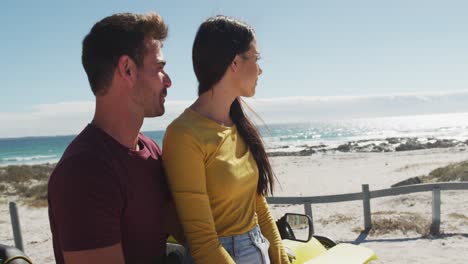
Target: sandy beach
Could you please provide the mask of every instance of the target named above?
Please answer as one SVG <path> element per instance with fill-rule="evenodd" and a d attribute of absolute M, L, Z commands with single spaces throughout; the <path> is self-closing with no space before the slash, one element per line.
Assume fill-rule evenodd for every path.
<path fill-rule="evenodd" d="M 274 165 L 282 188 L 277 190 L 276 196 L 306 196 L 329 195 L 356 192 L 360 192 L 363 184 L 369 184 L 370 190 L 389 188 L 393 184 L 411 177 L 424 175 L 436 168 L 468 159 L 468 151 L 461 148 L 452 148 L 383 153 L 342 153 L 303 157 L 278 157 L 274 159 Z M 376 263 L 468 263 L 468 196 L 466 191 L 448 191 L 442 193 L 441 236 L 424 238 L 420 233 L 395 231 L 387 234 L 369 235 L 360 244 L 374 250 L 380 258 Z M 361 233 L 355 231 L 363 228 L 363 216 L 362 201 L 312 205 L 315 233 L 343 242 L 355 242 Z M 372 199 L 371 204 L 373 219 L 378 219 L 374 214 L 378 212 L 388 218 L 418 215 L 418 220 L 425 221 L 430 225 L 431 217 L 431 193 L 426 193 L 414 194 Z M 287 206 L 273 205 L 273 214 L 277 218 L 286 212 L 303 212 L 303 206 Z"/>
<path fill-rule="evenodd" d="M 279 181 L 275 196 L 311 196 L 340 194 L 361 191 L 361 184 L 369 184 L 371 190 L 388 188 L 393 184 L 411 177 L 428 174 L 433 169 L 453 163 L 468 160 L 468 149 L 461 147 L 418 150 L 398 152 L 372 153 L 327 153 L 304 156 L 272 157 L 273 165 Z M 313 205 L 314 226 L 316 234 L 326 236 L 340 242 L 354 242 L 359 241 L 361 245 L 371 248 L 378 254 L 379 260 L 371 263 L 446 263 L 459 264 L 468 262 L 468 196 L 466 191 L 443 191 L 442 196 L 441 235 L 436 237 L 426 236 L 414 231 L 391 230 L 385 233 L 373 233 L 359 238 L 363 224 L 362 201 Z M 31 208 L 18 201 L 25 251 L 36 263 L 53 263 L 54 261 L 46 208 Z M 405 220 L 405 216 L 409 222 L 431 223 L 431 193 L 426 193 L 414 194 L 372 199 L 371 206 L 374 220 L 385 218 Z M 14 244 L 8 209 L 8 201 L 16 199 L 2 195 L 0 199 L 0 242 L 6 244 Z M 286 212 L 303 212 L 303 207 L 295 205 L 271 205 L 273 214 L 277 219 Z"/>

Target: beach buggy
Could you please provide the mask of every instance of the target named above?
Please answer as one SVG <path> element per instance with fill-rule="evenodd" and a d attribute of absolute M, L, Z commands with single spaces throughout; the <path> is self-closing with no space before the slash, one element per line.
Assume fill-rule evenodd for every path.
<path fill-rule="evenodd" d="M 309 216 L 301 214 L 295 214 L 287 213 L 276 222 L 284 245 L 292 264 L 364 264 L 377 259 L 375 253 L 370 249 L 362 246 L 349 244 L 337 244 L 329 238 L 323 236 L 319 236 L 312 233 L 312 222 Z M 22 251 L 16 247 L 4 245 L 0 243 L 0 264 L 33 264 L 34 262 Z M 186 251 L 184 247 L 171 238 L 169 238 L 167 244 L 167 264 L 180 264 L 184 262 Z"/>
<path fill-rule="evenodd" d="M 370 249 L 362 246 L 344 243 L 338 244 L 326 237 L 312 234 L 312 222 L 310 217 L 306 215 L 288 213 L 275 222 L 276 223 L 289 258 L 292 264 L 365 264 L 377 259 L 376 254 Z M 184 263 L 186 251 L 184 247 L 178 244 L 170 238 L 167 244 L 167 254 L 168 258 L 171 262 L 167 263 Z"/>

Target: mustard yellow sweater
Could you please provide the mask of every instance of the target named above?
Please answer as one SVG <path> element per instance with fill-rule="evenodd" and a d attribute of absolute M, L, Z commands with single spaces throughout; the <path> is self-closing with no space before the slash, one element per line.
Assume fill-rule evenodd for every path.
<path fill-rule="evenodd" d="M 190 109 L 186 109 L 178 118 L 173 121 L 167 129 L 163 143 L 163 159 L 170 187 L 185 234 L 190 246 L 195 263 L 236 263 L 218 241 L 218 236 L 228 236 L 246 233 L 258 224 L 263 234 L 270 242 L 269 255 L 272 263 L 289 263 L 273 218 L 270 213 L 264 196 L 257 194 L 258 170 L 256 163 L 251 153 L 235 127 L 225 127 Z"/>

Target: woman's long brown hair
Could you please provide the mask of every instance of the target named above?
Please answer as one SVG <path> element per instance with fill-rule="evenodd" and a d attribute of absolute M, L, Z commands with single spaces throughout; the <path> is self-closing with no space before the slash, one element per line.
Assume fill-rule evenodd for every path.
<path fill-rule="evenodd" d="M 199 83 L 198 90 L 199 95 L 211 90 L 214 85 L 219 82 L 236 55 L 241 54 L 249 50 L 251 42 L 255 39 L 254 29 L 245 23 L 235 19 L 224 16 L 215 16 L 202 23 L 196 35 L 192 52 L 193 65 L 195 74 Z M 259 171 L 259 178 L 257 188 L 257 193 L 262 195 L 273 194 L 274 184 L 275 177 L 265 150 L 261 135 L 256 127 L 244 112 L 240 98 L 236 98 L 230 108 L 230 116 L 243 140 L 245 141 L 255 160 Z"/>

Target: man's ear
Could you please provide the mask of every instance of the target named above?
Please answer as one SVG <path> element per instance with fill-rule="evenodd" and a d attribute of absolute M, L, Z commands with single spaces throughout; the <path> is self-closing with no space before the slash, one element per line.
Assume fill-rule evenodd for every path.
<path fill-rule="evenodd" d="M 126 55 L 122 55 L 119 59 L 117 66 L 117 73 L 121 79 L 122 79 L 128 82 L 132 83 L 135 81 L 136 77 L 136 70 L 137 68 L 135 63 L 130 57 Z"/>

